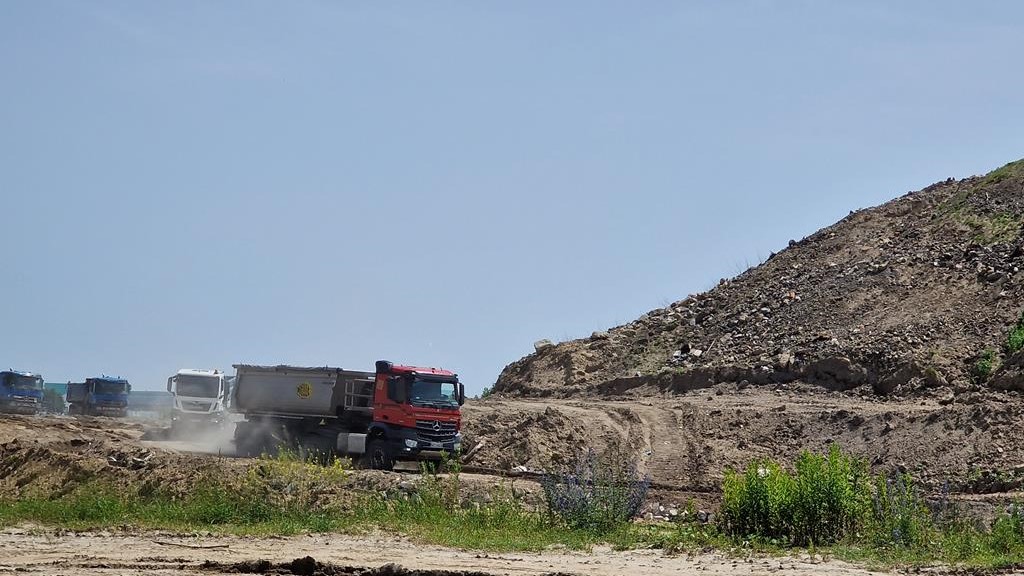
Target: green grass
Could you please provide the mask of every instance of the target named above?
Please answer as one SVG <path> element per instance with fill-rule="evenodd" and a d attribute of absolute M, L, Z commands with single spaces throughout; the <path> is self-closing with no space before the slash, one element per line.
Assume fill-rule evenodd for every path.
<path fill-rule="evenodd" d="M 777 463 L 768 459 L 753 462 L 743 474 L 727 469 L 723 484 L 723 501 L 720 512 L 723 527 L 727 534 L 737 538 L 753 536 L 770 543 L 784 545 L 819 545 L 837 543 L 858 528 L 870 504 L 869 480 L 866 464 L 843 453 L 834 444 L 825 455 L 803 452 L 795 463 L 795 474 L 790 473 Z"/>
<path fill-rule="evenodd" d="M 1012 355 L 1024 349 L 1024 314 L 1022 314 L 1015 325 L 1012 327 L 1007 339 L 1006 347 L 1008 354 Z"/>
<path fill-rule="evenodd" d="M 897 566 L 925 566 L 936 562 L 984 568 L 1002 568 L 1024 563 L 1024 509 L 1016 506 L 986 527 L 971 522 L 947 503 L 930 511 L 908 475 L 889 477 L 868 475 L 866 463 L 843 453 L 833 445 L 825 456 L 804 452 L 794 464 L 792 473 L 778 463 L 768 460 L 755 461 L 744 473 L 730 472 L 725 477 L 720 527 L 733 543 L 755 548 L 806 545 L 847 560 L 882 568 Z"/>
<path fill-rule="evenodd" d="M 973 233 L 972 240 L 978 244 L 989 245 L 1014 241 L 1020 235 L 1023 223 L 1020 217 L 1010 214 L 1004 213 L 991 216 L 986 216 L 975 214 L 962 214 L 959 215 L 959 221 L 970 228 Z"/>
<path fill-rule="evenodd" d="M 839 559 L 880 568 L 929 566 L 936 563 L 993 570 L 1016 566 L 1024 562 L 1024 541 L 1019 517 L 1011 514 L 999 518 L 989 530 L 981 530 L 971 524 L 955 521 L 943 526 L 931 526 L 926 534 L 927 538 L 914 546 L 867 546 L 860 544 L 844 543 L 831 548 L 830 553 Z"/>
<path fill-rule="evenodd" d="M 989 349 L 984 351 L 972 367 L 971 373 L 972 377 L 977 384 L 983 384 L 987 382 L 991 376 L 999 366 L 999 357 L 996 351 L 992 349 Z"/>
<path fill-rule="evenodd" d="M 978 188 L 966 188 L 958 191 L 938 206 L 933 219 L 938 222 L 950 223 L 969 229 L 972 242 L 984 245 L 989 245 L 1014 241 L 1020 236 L 1024 222 L 1020 215 L 1010 213 L 988 214 L 979 214 L 968 203 L 971 197 L 979 192 Z M 1010 178 L 1024 177 L 1024 159 L 1006 165 L 989 173 L 981 183 L 981 187 L 994 185 Z"/>
<path fill-rule="evenodd" d="M 1024 159 L 1009 163 L 987 174 L 983 182 L 986 185 L 998 184 L 1003 181 L 1016 176 L 1024 176 Z"/>
<path fill-rule="evenodd" d="M 51 500 L 39 497 L 0 502 L 0 526 L 9 526 L 27 522 L 83 530 L 126 526 L 143 529 L 254 535 L 288 535 L 329 532 L 357 533 L 376 529 L 408 536 L 419 542 L 462 548 L 495 551 L 535 551 L 558 545 L 573 549 L 585 549 L 599 542 L 620 540 L 633 542 L 637 538 L 627 530 L 611 536 L 562 526 L 542 513 L 525 510 L 520 503 L 508 499 L 484 506 L 452 507 L 429 495 L 402 498 L 364 497 L 352 507 L 311 509 L 303 505 L 272 505 L 249 494 L 229 491 L 219 487 L 204 488 L 185 498 L 173 500 L 161 495 L 146 497 L 126 493 L 98 483 L 86 483 L 65 497 Z"/>
<path fill-rule="evenodd" d="M 276 534 L 296 534 L 312 530 L 316 526 L 322 526 L 326 530 L 336 530 L 345 527 L 337 521 L 343 519 L 323 513 L 293 508 L 282 508 L 216 487 L 201 489 L 186 499 L 174 500 L 161 496 L 144 497 L 116 491 L 113 487 L 87 482 L 70 495 L 54 500 L 38 497 L 33 497 L 0 503 L 0 525 L 9 525 L 21 522 L 33 522 L 76 529 L 87 529 L 117 526 L 133 526 L 142 528 L 178 530 L 191 532 L 211 529 L 227 533 Z"/>
<path fill-rule="evenodd" d="M 991 569 L 1024 564 L 1024 512 L 1013 509 L 985 528 L 963 521 L 955 509 L 941 508 L 937 514 L 926 509 L 910 477 L 869 477 L 865 463 L 833 447 L 825 454 L 805 453 L 788 467 L 769 460 L 756 461 L 742 473 L 729 473 L 723 485 L 723 506 L 716 522 L 695 522 L 692 508 L 680 517 L 691 520 L 672 523 L 623 523 L 598 530 L 573 527 L 554 514 L 526 509 L 505 485 L 496 486 L 487 504 L 466 505 L 457 464 L 444 476 L 425 469 L 414 494 L 367 494 L 339 503 L 317 502 L 312 493 L 345 480 L 349 472 L 343 462 L 321 467 L 286 457 L 261 460 L 249 473 L 231 481 L 210 478 L 198 489 L 179 495 L 152 489 L 141 493 L 90 480 L 59 497 L 32 496 L 0 501 L 0 527 L 28 523 L 77 529 L 120 527 L 254 535 L 289 535 L 326 532 L 359 533 L 375 530 L 404 535 L 422 543 L 493 552 L 545 550 L 554 547 L 584 551 L 597 544 L 608 544 L 617 549 L 657 548 L 669 553 L 716 550 L 731 555 L 796 553 L 806 551 L 880 568 L 925 566 L 936 563 Z M 309 490 L 305 495 L 282 495 L 282 491 Z M 278 489 L 282 481 L 293 488 Z"/>
<path fill-rule="evenodd" d="M 458 465 L 449 464 L 450 473 L 442 476 L 425 467 L 413 494 L 353 494 L 351 490 L 337 487 L 351 474 L 346 461 L 338 459 L 325 466 L 303 461 L 286 451 L 272 458 L 264 457 L 238 478 L 209 477 L 196 484 L 202 487 L 183 494 L 157 490 L 148 485 L 132 491 L 95 480 L 85 481 L 63 496 L 33 495 L 0 501 L 0 527 L 27 522 L 80 530 L 127 526 L 144 529 L 262 535 L 287 535 L 328 532 L 357 533 L 377 529 L 405 535 L 421 542 L 463 548 L 496 551 L 540 550 L 555 545 L 581 550 L 607 539 L 602 533 L 566 527 L 542 511 L 530 511 L 502 484 L 493 489 L 488 505 L 464 505 Z M 347 497 L 332 500 L 321 498 L 332 486 Z"/>

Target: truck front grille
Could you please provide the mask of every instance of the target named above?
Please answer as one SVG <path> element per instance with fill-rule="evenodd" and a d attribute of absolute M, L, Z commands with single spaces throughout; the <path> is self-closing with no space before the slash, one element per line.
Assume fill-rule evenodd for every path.
<path fill-rule="evenodd" d="M 416 420 L 416 426 L 417 434 L 420 440 L 445 443 L 454 441 L 457 431 L 456 423 L 430 420 Z"/>

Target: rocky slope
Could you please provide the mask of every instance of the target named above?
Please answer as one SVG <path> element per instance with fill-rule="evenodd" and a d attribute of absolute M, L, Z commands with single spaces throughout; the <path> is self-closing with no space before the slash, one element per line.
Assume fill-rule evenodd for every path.
<path fill-rule="evenodd" d="M 505 367 L 493 389 L 499 395 L 535 397 L 602 397 L 686 391 L 725 382 L 747 385 L 780 384 L 801 381 L 836 390 L 860 389 L 880 394 L 902 394 L 921 387 L 951 387 L 958 393 L 989 385 L 1015 389 L 1024 386 L 1024 359 L 1011 358 L 988 379 L 974 375 L 978 360 L 987 349 L 995 351 L 997 365 L 1004 353 L 1007 336 L 1024 306 L 1024 163 L 1022 159 L 983 176 L 941 182 L 874 208 L 851 213 L 848 217 L 772 255 L 766 262 L 709 291 L 654 310 L 635 321 L 583 339 L 539 347 L 537 352 Z"/>

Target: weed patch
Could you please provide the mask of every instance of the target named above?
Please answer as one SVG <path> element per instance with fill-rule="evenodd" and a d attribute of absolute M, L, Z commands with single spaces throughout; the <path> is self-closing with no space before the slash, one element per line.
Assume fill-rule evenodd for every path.
<path fill-rule="evenodd" d="M 549 473 L 541 480 L 549 513 L 575 529 L 606 533 L 629 521 L 637 515 L 643 503 L 650 485 L 650 478 L 640 473 L 636 461 L 614 451 L 599 455 L 592 449 L 585 453 L 577 456 L 571 464 Z"/>
<path fill-rule="evenodd" d="M 1006 348 L 1008 354 L 1012 355 L 1024 349 L 1024 314 L 1022 314 L 1015 325 L 1012 327 L 1007 339 Z"/>
<path fill-rule="evenodd" d="M 999 366 L 999 358 L 997 352 L 992 349 L 988 349 L 981 354 L 975 362 L 971 369 L 971 375 L 976 384 L 983 384 L 987 382 L 995 371 Z"/>
<path fill-rule="evenodd" d="M 840 541 L 863 523 L 870 498 L 866 464 L 842 453 L 834 444 L 825 455 L 803 452 L 795 463 L 795 474 L 788 473 L 778 464 L 769 460 L 754 462 L 741 474 L 731 470 L 726 472 L 723 487 L 723 500 L 720 516 L 724 531 L 735 538 L 756 537 L 773 544 L 786 545 L 826 545 Z"/>

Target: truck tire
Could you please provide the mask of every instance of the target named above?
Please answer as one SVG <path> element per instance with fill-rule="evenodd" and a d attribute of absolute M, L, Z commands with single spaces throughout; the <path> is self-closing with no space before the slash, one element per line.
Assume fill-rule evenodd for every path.
<path fill-rule="evenodd" d="M 264 429 L 255 423 L 245 422 L 238 422 L 234 432 L 235 453 L 237 456 L 250 457 L 255 457 L 266 451 L 266 442 Z"/>
<path fill-rule="evenodd" d="M 395 463 L 394 456 L 390 448 L 385 440 L 379 438 L 370 441 L 367 446 L 365 457 L 367 468 L 389 471 L 393 470 Z"/>

